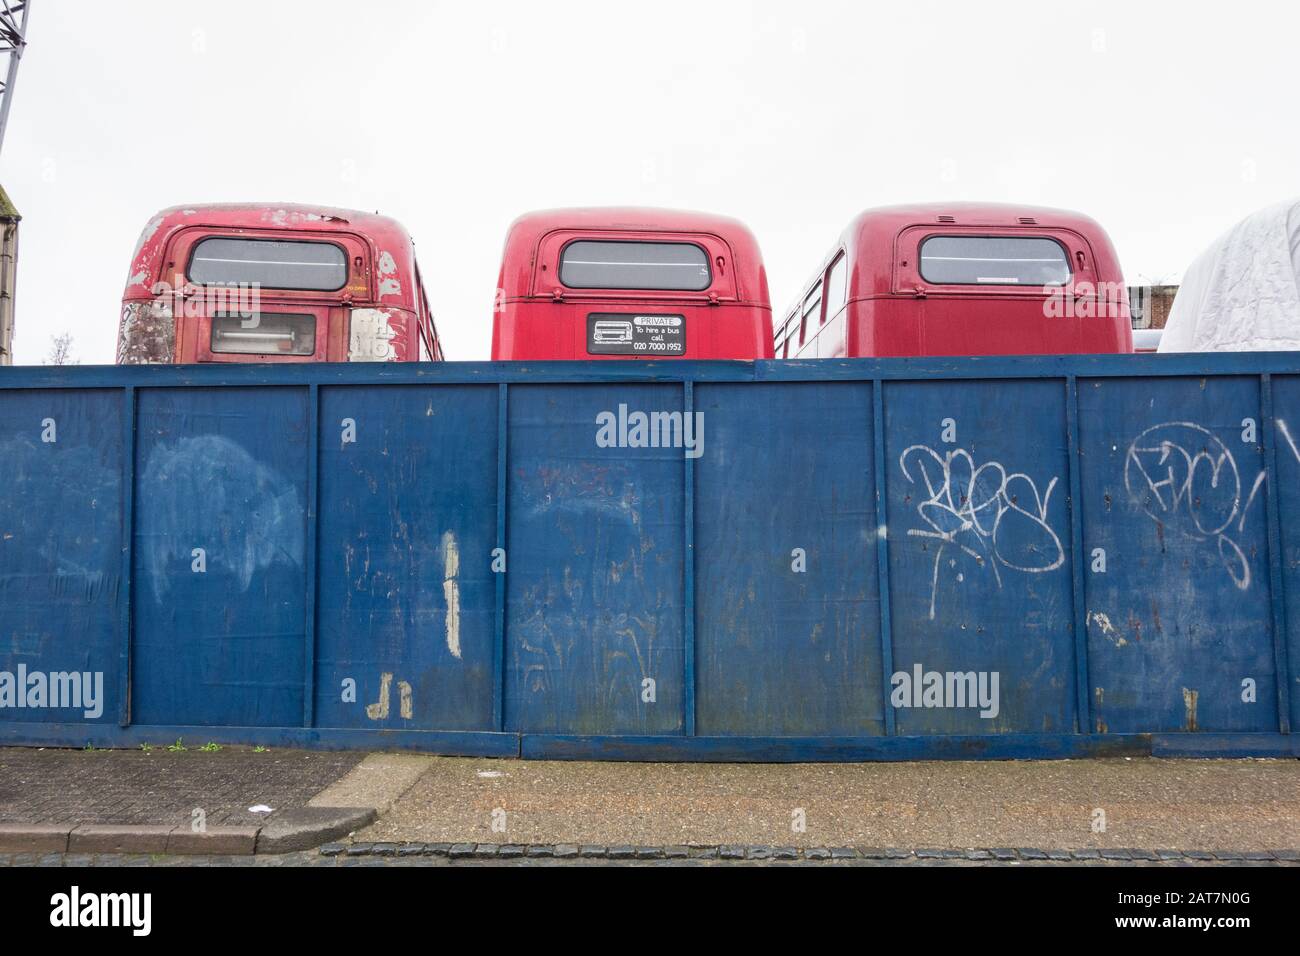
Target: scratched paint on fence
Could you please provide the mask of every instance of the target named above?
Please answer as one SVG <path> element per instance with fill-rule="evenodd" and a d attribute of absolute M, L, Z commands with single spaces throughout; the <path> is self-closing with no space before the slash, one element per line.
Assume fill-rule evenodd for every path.
<path fill-rule="evenodd" d="M 1300 606 L 1295 606 L 1296 598 L 1290 596 L 1300 594 L 1300 378 L 1287 376 L 1273 378 L 1275 433 L 1273 437 L 1277 469 L 1276 476 L 1276 491 L 1278 503 L 1281 545 L 1283 591 L 1288 597 L 1285 607 L 1287 624 L 1285 638 L 1286 659 L 1290 661 L 1288 678 L 1289 690 L 1289 716 L 1292 729 L 1300 727 Z"/>
<path fill-rule="evenodd" d="M 908 676 L 890 687 L 899 734 L 1070 733 L 1074 724 L 1073 629 L 1064 390 L 1059 381 L 889 383 L 884 386 L 889 549 L 894 673 Z M 940 675 L 943 686 L 938 697 L 923 693 L 937 684 L 930 675 Z M 984 688 L 984 702 L 972 701 Z"/>
<path fill-rule="evenodd" d="M 685 449 L 633 447 L 629 429 L 619 426 L 635 413 L 682 412 L 681 386 L 620 383 L 604 385 L 515 386 L 510 390 L 507 622 L 506 726 L 508 730 L 586 734 L 679 734 L 683 727 L 683 493 Z M 603 415 L 616 416 L 611 448 L 597 444 Z"/>
<path fill-rule="evenodd" d="M 294 726 L 302 722 L 305 675 L 306 390 L 294 388 L 144 390 L 138 400 L 134 615 L 132 677 L 134 719 L 142 723 L 187 725 Z"/>
<path fill-rule="evenodd" d="M 330 388 L 321 390 L 320 432 L 320 507 L 316 724 L 327 727 L 383 727 L 432 730 L 493 730 L 495 584 L 490 566 L 496 531 L 497 393 L 496 386 L 396 386 L 382 389 Z"/>
<path fill-rule="evenodd" d="M 38 392 L 0 392 L 0 570 L 0 673 L 12 675 L 13 700 L 5 700 L 5 689 L 0 686 L 0 720 L 29 722 L 94 720 L 116 722 L 119 709 L 120 601 L 122 540 L 123 404 L 120 392 L 42 391 Z M 86 694 L 50 696 L 49 674 L 77 674 L 101 691 L 90 707 L 78 706 Z M 20 669 L 27 675 L 40 674 L 46 687 L 38 706 L 33 706 L 35 685 L 17 686 Z"/>
<path fill-rule="evenodd" d="M 1259 383 L 1255 378 L 1085 379 L 1079 385 L 1086 603 L 1092 713 L 1096 732 L 1187 731 L 1276 731 L 1277 717 L 1266 525 Z M 1254 683 L 1254 700 L 1246 700 L 1244 681 Z"/>
<path fill-rule="evenodd" d="M 871 385 L 863 383 L 802 383 L 785 385 L 699 385 L 694 400 L 706 423 L 707 447 L 695 467 L 697 733 L 702 735 L 855 736 L 884 732 L 873 461 Z"/>

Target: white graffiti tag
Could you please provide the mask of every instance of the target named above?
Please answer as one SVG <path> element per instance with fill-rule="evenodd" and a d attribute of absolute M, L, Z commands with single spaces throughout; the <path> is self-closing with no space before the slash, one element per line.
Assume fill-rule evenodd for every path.
<path fill-rule="evenodd" d="M 991 568 L 999 588 L 1003 584 L 1000 567 L 1029 574 L 1046 573 L 1062 567 L 1066 556 L 1059 537 L 1047 521 L 1048 506 L 1058 479 L 1053 477 L 1042 494 L 1032 479 L 1020 472 L 1011 473 L 997 460 L 977 465 L 971 453 L 962 448 L 941 454 L 928 446 L 916 445 L 904 450 L 898 462 L 907 480 L 924 486 L 926 496 L 917 507 L 917 513 L 929 528 L 908 530 L 909 536 L 941 541 L 935 555 L 929 617 L 934 620 L 940 568 L 946 548 L 950 545 L 975 561 L 978 568 Z"/>
<path fill-rule="evenodd" d="M 1246 517 L 1267 475 L 1261 469 L 1243 503 L 1243 485 L 1236 461 L 1222 441 L 1202 426 L 1187 422 L 1170 422 L 1151 427 L 1136 438 L 1127 451 L 1125 466 L 1125 485 L 1130 497 L 1161 527 L 1169 527 L 1197 541 L 1215 541 L 1221 561 L 1239 590 L 1247 590 L 1252 582 L 1248 557 L 1230 535 L 1235 523 L 1237 535 L 1244 531 Z"/>

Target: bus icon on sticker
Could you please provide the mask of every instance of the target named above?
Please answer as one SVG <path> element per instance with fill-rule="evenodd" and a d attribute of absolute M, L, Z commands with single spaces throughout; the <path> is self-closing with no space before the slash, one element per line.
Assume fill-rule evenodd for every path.
<path fill-rule="evenodd" d="M 630 344 L 633 340 L 633 325 L 630 321 L 600 320 L 595 322 L 592 334 L 593 343 L 606 344 Z"/>

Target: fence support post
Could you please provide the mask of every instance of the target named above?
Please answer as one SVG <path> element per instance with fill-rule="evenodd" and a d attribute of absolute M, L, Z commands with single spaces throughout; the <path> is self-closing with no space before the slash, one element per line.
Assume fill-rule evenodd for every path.
<path fill-rule="evenodd" d="M 511 558 L 506 550 L 508 473 L 508 384 L 499 382 L 498 389 L 497 439 L 496 547 L 506 554 L 506 572 L 495 574 L 493 666 L 493 728 L 498 731 L 504 731 L 505 709 L 505 624 L 506 578 Z"/>
<path fill-rule="evenodd" d="M 1091 698 L 1089 682 L 1085 567 L 1088 561 L 1084 551 L 1082 528 L 1082 501 L 1080 469 L 1081 465 L 1079 437 L 1078 387 L 1076 376 L 1067 376 L 1065 383 L 1068 439 L 1067 456 L 1069 475 L 1069 506 L 1071 539 L 1072 597 L 1076 699 L 1075 732 L 1091 734 L 1095 725 L 1091 711 Z"/>
<path fill-rule="evenodd" d="M 683 694 L 684 716 L 684 732 L 687 737 L 696 735 L 695 629 L 695 569 L 694 510 L 695 499 L 694 480 L 694 459 L 684 455 L 684 544 L 683 565 L 684 587 L 684 679 Z M 687 379 L 683 385 L 683 421 L 693 421 L 694 407 L 694 382 Z"/>
<path fill-rule="evenodd" d="M 1282 734 L 1290 734 L 1290 678 L 1287 653 L 1287 616 L 1283 575 L 1279 508 L 1277 492 L 1277 471 L 1272 379 L 1269 373 L 1261 375 L 1260 387 L 1262 419 L 1261 428 L 1266 476 L 1267 533 L 1273 637 L 1274 643 L 1276 687 L 1279 729 Z"/>
<path fill-rule="evenodd" d="M 303 726 L 308 729 L 314 725 L 315 655 L 317 640 L 316 623 L 319 593 L 318 584 L 319 468 L 319 386 L 315 383 L 308 385 L 307 426 L 307 510 L 305 582 L 306 586 L 305 627 Z"/>
<path fill-rule="evenodd" d="M 885 432 L 882 379 L 876 378 L 871 381 L 873 408 L 872 420 L 874 455 L 874 484 L 876 515 L 876 527 L 882 675 L 882 702 L 886 735 L 896 734 L 896 716 L 891 701 L 891 680 L 894 668 L 892 654 L 892 623 L 891 619 L 886 491 L 887 487 L 887 475 L 885 455 Z"/>
<path fill-rule="evenodd" d="M 131 679 L 134 517 L 134 492 L 136 465 L 136 386 L 126 386 L 123 391 L 123 472 L 122 551 L 119 584 L 119 630 L 121 643 L 119 663 L 119 725 L 126 728 L 131 722 Z"/>

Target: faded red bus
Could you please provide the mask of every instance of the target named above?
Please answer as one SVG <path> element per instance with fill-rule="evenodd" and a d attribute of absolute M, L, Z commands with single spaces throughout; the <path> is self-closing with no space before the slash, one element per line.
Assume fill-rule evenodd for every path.
<path fill-rule="evenodd" d="M 766 273 L 756 239 L 743 224 L 722 216 L 654 209 L 612 208 L 555 210 L 529 213 L 514 221 L 507 234 L 494 314 L 492 360 L 661 359 L 751 359 L 772 357 L 771 312 Z"/>
<path fill-rule="evenodd" d="M 854 219 L 804 289 L 774 336 L 775 353 L 779 358 L 1116 353 L 1132 352 L 1131 321 L 1126 289 L 1115 250 L 1101 225 L 1077 212 L 991 204 L 924 204 L 868 210 Z"/>
<path fill-rule="evenodd" d="M 238 362 L 442 361 L 443 354 L 417 266 L 411 237 L 396 220 L 376 214 L 314 206 L 274 204 L 212 204 L 174 207 L 160 212 L 146 225 L 134 255 L 122 305 L 117 354 L 117 364 L 166 364 Z"/>

